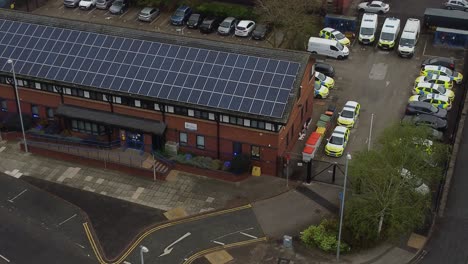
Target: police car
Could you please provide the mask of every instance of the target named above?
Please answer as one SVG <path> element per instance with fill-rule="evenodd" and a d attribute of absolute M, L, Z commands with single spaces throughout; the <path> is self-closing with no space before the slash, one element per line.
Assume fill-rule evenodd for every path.
<path fill-rule="evenodd" d="M 437 94 L 424 94 L 422 95 L 414 95 L 409 98 L 409 102 L 416 101 L 426 102 L 430 103 L 436 107 L 448 110 L 450 110 L 452 106 L 451 104 L 451 100 L 446 96 Z"/>
<path fill-rule="evenodd" d="M 322 38 L 335 40 L 339 42 L 340 44 L 344 45 L 348 45 L 350 44 L 350 40 L 342 33 L 339 31 L 329 27 L 326 27 L 319 32 L 319 37 Z"/>
<path fill-rule="evenodd" d="M 452 102 L 454 100 L 455 94 L 452 90 L 448 89 L 446 89 L 440 85 L 431 83 L 427 83 L 423 82 L 419 83 L 413 88 L 412 93 L 416 95 L 417 94 L 421 95 L 426 94 L 438 94 L 447 96 Z"/>
<path fill-rule="evenodd" d="M 431 74 L 427 76 L 420 76 L 416 78 L 415 82 L 415 86 L 422 82 L 432 83 L 441 85 L 445 88 L 448 89 L 452 89 L 453 87 L 453 82 L 451 78 L 449 77 L 436 74 Z"/>
<path fill-rule="evenodd" d="M 343 109 L 339 114 L 337 121 L 338 125 L 350 128 L 350 127 L 354 127 L 355 123 L 356 122 L 359 115 L 360 109 L 360 104 L 354 101 L 348 101 L 343 108 Z"/>
<path fill-rule="evenodd" d="M 453 71 L 443 66 L 431 65 L 427 65 L 423 67 L 422 66 L 420 73 L 420 75 L 425 76 L 427 76 L 431 74 L 435 74 L 452 78 L 452 80 L 459 84 L 461 83 L 463 79 L 463 75 L 457 71 Z"/>
<path fill-rule="evenodd" d="M 320 82 L 320 83 L 328 88 L 333 88 L 335 83 L 334 79 L 325 75 L 324 74 L 317 71 L 315 71 L 315 80 Z"/>
<path fill-rule="evenodd" d="M 341 157 L 343 154 L 347 144 L 349 138 L 350 130 L 347 128 L 343 126 L 336 126 L 334 130 L 325 147 L 325 154 L 329 156 L 336 157 Z"/>
<path fill-rule="evenodd" d="M 327 98 L 329 94 L 329 90 L 326 86 L 322 85 L 321 84 L 321 83 L 316 81 L 314 85 L 314 95 L 316 98 L 323 99 Z"/>

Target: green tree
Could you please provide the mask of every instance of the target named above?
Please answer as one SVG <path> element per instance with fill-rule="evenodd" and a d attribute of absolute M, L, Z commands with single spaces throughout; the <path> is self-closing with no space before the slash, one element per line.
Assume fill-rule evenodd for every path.
<path fill-rule="evenodd" d="M 387 128 L 380 137 L 374 150 L 355 153 L 350 164 L 349 172 L 351 192 L 350 199 L 347 200 L 345 222 L 354 242 L 365 246 L 383 238 L 395 238 L 420 226 L 424 221 L 425 215 L 430 208 L 431 197 L 429 189 L 442 176 L 444 164 L 447 160 L 449 152 L 448 146 L 439 142 L 431 140 L 431 131 L 427 128 L 414 126 L 406 124 L 398 125 Z"/>

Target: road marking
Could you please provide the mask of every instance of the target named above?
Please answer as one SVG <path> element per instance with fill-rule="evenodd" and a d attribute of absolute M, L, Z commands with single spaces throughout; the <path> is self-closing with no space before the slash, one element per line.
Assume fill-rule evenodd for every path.
<path fill-rule="evenodd" d="M 4 146 L 0 148 L 0 152 L 2 152 L 7 148 Z"/>
<path fill-rule="evenodd" d="M 74 215 L 65 220 L 58 224 L 59 226 L 72 219 L 78 215 L 76 214 L 74 214 Z"/>
<path fill-rule="evenodd" d="M 241 234 L 248 237 L 255 239 L 259 238 L 257 237 L 252 235 L 242 232 L 239 233 Z"/>
<path fill-rule="evenodd" d="M 13 198 L 8 200 L 9 202 L 13 203 L 14 200 L 20 196 L 25 192 L 28 190 L 26 189 L 24 190 L 17 195 Z"/>
<path fill-rule="evenodd" d="M 82 245 L 78 243 L 74 243 L 83 249 L 84 249 L 86 248 Z"/>
<path fill-rule="evenodd" d="M 144 188 L 142 187 L 138 187 L 137 189 L 132 196 L 131 199 L 135 200 L 138 199 L 138 198 L 144 190 Z"/>
<path fill-rule="evenodd" d="M 187 233 L 169 245 L 164 249 L 164 253 L 163 253 L 158 257 L 161 257 L 167 255 L 171 253 L 173 249 L 173 246 L 187 237 L 191 235 L 190 231 L 189 233 L 188 231 Z"/>
<path fill-rule="evenodd" d="M 226 244 L 221 242 L 215 241 L 213 240 L 212 242 L 223 246 Z"/>
<path fill-rule="evenodd" d="M 5 257 L 2 255 L 0 255 L 0 257 L 9 263 L 10 263 L 10 260 Z"/>
<path fill-rule="evenodd" d="M 226 237 L 227 236 L 239 233 L 245 231 L 249 230 L 253 230 L 255 228 L 251 227 L 249 228 L 233 232 L 217 237 L 212 240 L 212 241 L 215 240 Z"/>

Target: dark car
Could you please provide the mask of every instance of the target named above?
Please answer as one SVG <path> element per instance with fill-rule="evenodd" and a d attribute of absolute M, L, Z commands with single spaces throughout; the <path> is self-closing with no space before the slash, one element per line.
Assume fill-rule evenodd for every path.
<path fill-rule="evenodd" d="M 220 18 L 216 17 L 208 17 L 206 18 L 205 18 L 199 27 L 200 32 L 205 33 L 210 33 L 216 30 L 218 30 L 217 29 L 219 25 L 222 20 Z"/>
<path fill-rule="evenodd" d="M 188 28 L 193 29 L 195 29 L 199 27 L 199 26 L 202 22 L 205 17 L 203 14 L 195 13 L 189 17 L 189 18 L 186 24 Z"/>
<path fill-rule="evenodd" d="M 113 14 L 123 14 L 128 8 L 128 1 L 124 0 L 115 0 L 109 8 L 109 12 Z"/>
<path fill-rule="evenodd" d="M 422 114 L 420 115 L 405 115 L 402 120 L 403 123 L 408 123 L 413 124 L 418 126 L 421 125 L 429 126 L 430 127 L 437 130 L 442 131 L 446 130 L 447 126 L 447 122 L 446 120 L 430 115 Z"/>
<path fill-rule="evenodd" d="M 172 25 L 183 25 L 188 19 L 192 13 L 192 9 L 190 7 L 186 6 L 180 6 L 174 13 L 170 18 L 170 21 Z"/>
<path fill-rule="evenodd" d="M 447 110 L 436 107 L 430 103 L 417 101 L 413 101 L 407 104 L 405 114 L 408 115 L 418 115 L 423 114 L 432 115 L 438 117 L 438 118 L 447 119 Z"/>
<path fill-rule="evenodd" d="M 270 25 L 266 24 L 258 24 L 252 34 L 252 38 L 258 40 L 260 40 L 265 39 L 265 38 L 268 34 L 269 33 L 271 28 Z"/>
<path fill-rule="evenodd" d="M 315 63 L 315 70 L 319 72 L 324 74 L 329 77 L 334 77 L 335 73 L 333 66 L 330 65 L 325 63 Z"/>
<path fill-rule="evenodd" d="M 429 58 L 423 61 L 421 65 L 421 68 L 427 65 L 431 65 L 442 66 L 451 69 L 453 72 L 455 69 L 455 63 L 454 59 L 443 57 L 432 57 L 434 58 Z"/>

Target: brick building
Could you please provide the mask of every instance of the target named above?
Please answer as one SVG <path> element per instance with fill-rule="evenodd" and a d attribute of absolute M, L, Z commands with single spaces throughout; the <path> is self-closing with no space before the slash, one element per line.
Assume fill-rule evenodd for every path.
<path fill-rule="evenodd" d="M 16 74 L 22 111 L 37 120 L 46 119 L 53 120 L 76 137 L 89 138 L 109 144 L 117 142 L 128 147 L 148 151 L 162 149 L 168 141 L 179 143 L 179 150 L 229 161 L 234 155 L 245 154 L 250 157 L 253 165 L 260 166 L 263 174 L 281 175 L 282 158 L 293 147 L 304 125 L 312 114 L 313 98 L 313 60 L 308 53 L 264 48 L 218 42 L 173 35 L 108 26 L 6 11 L 2 11 L 3 16 L 0 20 L 0 110 L 5 113 L 16 112 L 16 99 L 12 81 L 12 65 Z M 6 63 L 9 58 L 14 63 Z"/>

